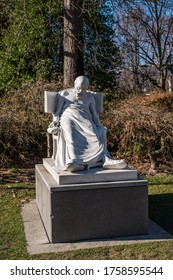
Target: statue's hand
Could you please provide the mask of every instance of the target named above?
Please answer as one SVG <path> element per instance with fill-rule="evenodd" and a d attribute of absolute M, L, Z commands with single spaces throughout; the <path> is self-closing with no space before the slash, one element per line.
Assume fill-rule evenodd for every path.
<path fill-rule="evenodd" d="M 52 121 L 54 122 L 50 123 L 49 128 L 48 126 L 47 132 L 51 134 L 57 134 L 61 129 L 60 130 L 60 125 L 59 121 Z"/>
<path fill-rule="evenodd" d="M 59 123 L 59 117 L 54 115 L 53 118 L 53 123 Z"/>
<path fill-rule="evenodd" d="M 50 125 L 50 126 L 55 127 L 59 127 L 60 125 L 58 121 L 53 121 Z"/>

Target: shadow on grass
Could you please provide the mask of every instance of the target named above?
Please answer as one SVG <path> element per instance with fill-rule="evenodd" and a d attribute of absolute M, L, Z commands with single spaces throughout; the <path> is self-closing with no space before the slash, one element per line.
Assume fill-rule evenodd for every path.
<path fill-rule="evenodd" d="M 153 195 L 149 195 L 149 218 L 171 234 L 173 235 L 173 193 L 169 193 L 165 194 L 161 194 Z"/>

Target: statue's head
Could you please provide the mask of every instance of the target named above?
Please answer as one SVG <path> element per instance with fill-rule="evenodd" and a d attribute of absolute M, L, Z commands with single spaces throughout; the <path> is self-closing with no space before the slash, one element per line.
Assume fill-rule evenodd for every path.
<path fill-rule="evenodd" d="M 77 77 L 74 83 L 75 93 L 75 95 L 77 99 L 81 99 L 81 101 L 84 97 L 89 86 L 89 79 L 85 76 L 81 76 Z"/>
<path fill-rule="evenodd" d="M 89 79 L 85 76 L 79 76 L 75 79 L 74 84 L 75 89 L 79 89 L 78 88 L 87 90 L 87 89 L 89 86 Z"/>

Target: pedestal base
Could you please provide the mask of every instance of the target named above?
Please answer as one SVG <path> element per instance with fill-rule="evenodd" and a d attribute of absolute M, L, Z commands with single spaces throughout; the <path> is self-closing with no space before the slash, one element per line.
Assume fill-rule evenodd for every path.
<path fill-rule="evenodd" d="M 139 235 L 148 234 L 148 198 L 147 181 L 142 179 L 131 180 L 127 181 L 88 183 L 64 185 L 59 185 L 52 176 L 44 167 L 43 165 L 36 165 L 36 202 L 45 228 L 49 239 L 51 243 L 78 241 L 80 240 L 106 238 L 122 236 Z"/>
<path fill-rule="evenodd" d="M 118 170 L 105 170 L 101 167 L 92 168 L 88 170 L 79 171 L 74 173 L 68 172 L 69 171 L 64 171 L 58 172 L 54 170 L 54 160 L 50 158 L 44 158 L 43 161 L 43 165 L 46 169 L 52 176 L 59 185 L 77 184 L 88 183 L 108 182 L 121 181 L 132 180 L 136 180 L 137 178 L 137 171 L 127 167 L 123 169 Z"/>

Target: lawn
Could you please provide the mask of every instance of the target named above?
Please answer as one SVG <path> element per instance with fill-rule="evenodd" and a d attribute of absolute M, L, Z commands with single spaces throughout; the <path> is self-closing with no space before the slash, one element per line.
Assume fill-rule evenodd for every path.
<path fill-rule="evenodd" d="M 0 259 L 40 259 L 69 260 L 73 259 L 88 260 L 117 260 L 115 259 L 123 260 L 132 259 L 130 260 L 160 259 L 173 260 L 173 241 L 151 242 L 142 244 L 122 245 L 117 246 L 92 249 L 79 250 L 70 252 L 60 253 L 43 254 L 31 256 L 27 253 L 26 247 L 26 243 L 23 226 L 21 215 L 21 207 L 31 199 L 35 198 L 35 188 L 33 184 L 12 184 L 8 185 L 0 185 L 0 207 L 1 211 L 0 220 Z M 156 176 L 148 177 L 149 183 L 149 218 L 158 224 L 170 233 L 173 234 L 173 175 L 160 175 Z"/>

